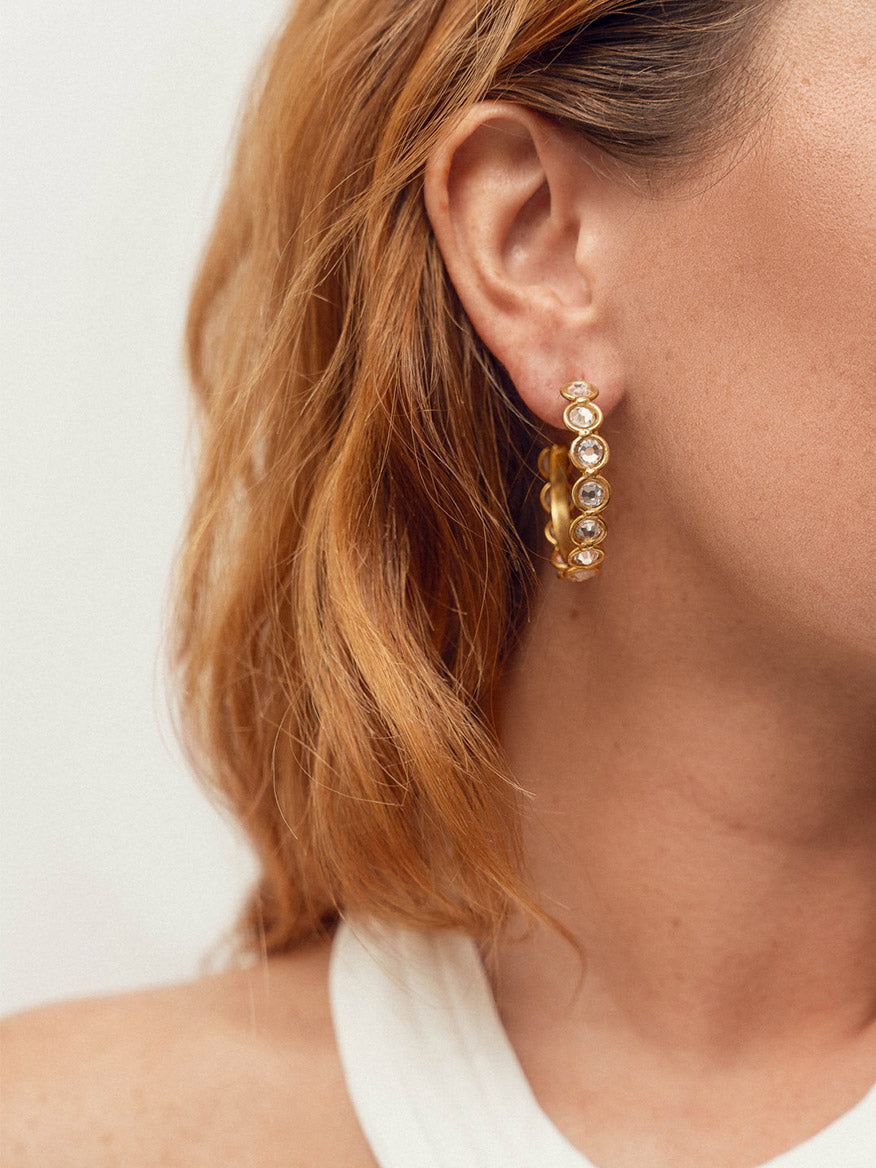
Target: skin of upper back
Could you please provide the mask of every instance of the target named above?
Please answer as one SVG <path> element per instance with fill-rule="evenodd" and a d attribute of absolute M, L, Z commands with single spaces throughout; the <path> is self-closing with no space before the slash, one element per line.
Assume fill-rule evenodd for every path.
<path fill-rule="evenodd" d="M 195 1168 L 225 1164 L 240 1168 L 311 1168 L 338 1163 L 353 1168 L 376 1168 L 347 1096 L 332 1028 L 327 991 L 328 943 L 320 942 L 288 956 L 177 986 L 42 1007 L 8 1019 L 2 1023 L 2 1119 L 0 1160 L 5 1168 Z"/>

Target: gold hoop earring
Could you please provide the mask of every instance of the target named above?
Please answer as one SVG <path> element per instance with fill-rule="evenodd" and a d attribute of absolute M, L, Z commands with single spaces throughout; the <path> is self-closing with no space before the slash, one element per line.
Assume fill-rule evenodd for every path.
<path fill-rule="evenodd" d="M 576 435 L 570 447 L 555 445 L 545 447 L 539 455 L 538 470 L 546 480 L 540 494 L 542 506 L 550 517 L 545 529 L 546 538 L 553 547 L 551 560 L 560 578 L 578 581 L 596 577 L 604 560 L 604 550 L 600 546 L 607 532 L 603 511 L 609 501 L 610 489 L 608 481 L 598 472 L 608 463 L 609 449 L 606 440 L 595 432 L 604 418 L 595 400 L 599 390 L 585 381 L 574 381 L 559 391 L 568 404 L 563 415 L 564 425 Z M 569 493 L 569 471 L 571 465 L 576 478 Z"/>

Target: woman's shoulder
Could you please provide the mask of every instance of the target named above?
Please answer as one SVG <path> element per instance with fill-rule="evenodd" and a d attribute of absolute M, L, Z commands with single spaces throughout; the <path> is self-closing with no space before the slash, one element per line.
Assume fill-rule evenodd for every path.
<path fill-rule="evenodd" d="M 274 1168 L 338 1162 L 354 1168 L 374 1166 L 348 1099 L 334 1037 L 327 988 L 330 944 L 322 941 L 282 957 L 179 985 L 42 1007 L 7 1019 L 3 1024 L 3 1163 L 9 1168 L 80 1168 L 103 1168 L 123 1163 L 132 1168 L 226 1163 Z"/>

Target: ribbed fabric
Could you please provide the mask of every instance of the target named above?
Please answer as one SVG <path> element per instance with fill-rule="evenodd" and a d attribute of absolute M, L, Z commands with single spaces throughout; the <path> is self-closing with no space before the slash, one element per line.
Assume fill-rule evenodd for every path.
<path fill-rule="evenodd" d="M 349 1094 L 363 1131 L 381 1168 L 596 1168 L 570 1144 L 538 1104 L 503 1027 L 476 944 L 464 933 L 421 933 L 362 923 L 341 923 L 333 944 L 330 971 L 330 998 L 335 1031 Z M 876 1168 L 876 1084 L 857 1105 L 813 1137 L 760 1168 Z"/>

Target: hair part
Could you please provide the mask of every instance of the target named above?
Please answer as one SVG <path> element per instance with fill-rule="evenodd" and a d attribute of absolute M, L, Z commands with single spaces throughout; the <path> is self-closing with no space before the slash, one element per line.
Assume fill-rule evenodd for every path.
<path fill-rule="evenodd" d="M 573 128 L 628 168 L 650 174 L 706 155 L 751 107 L 750 62 L 768 0 L 301 0 L 266 54 L 242 120 L 228 186 L 193 289 L 185 339 L 201 432 L 196 488 L 177 574 L 170 649 L 179 733 L 196 773 L 245 829 L 261 863 L 261 877 L 237 924 L 241 948 L 279 953 L 330 927 L 340 913 L 359 910 L 418 928 L 457 927 L 492 938 L 514 908 L 545 917 L 527 889 L 520 838 L 520 789 L 504 767 L 490 703 L 528 611 L 537 581 L 533 557 L 541 525 L 533 461 L 540 427 L 521 405 L 503 369 L 474 332 L 447 276 L 424 210 L 421 176 L 429 154 L 448 123 L 483 97 L 520 102 Z"/>

